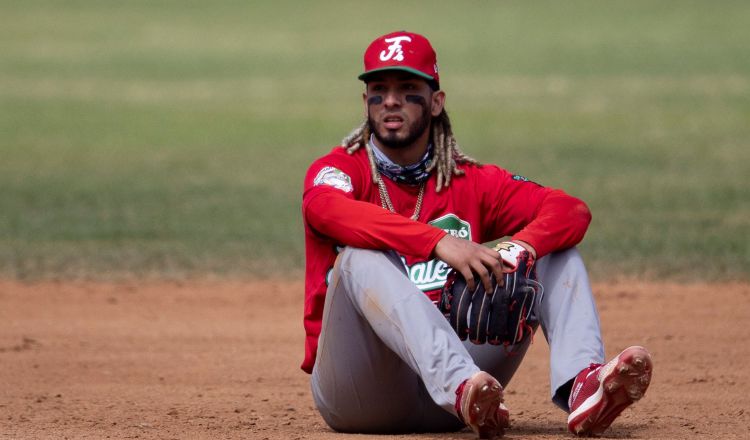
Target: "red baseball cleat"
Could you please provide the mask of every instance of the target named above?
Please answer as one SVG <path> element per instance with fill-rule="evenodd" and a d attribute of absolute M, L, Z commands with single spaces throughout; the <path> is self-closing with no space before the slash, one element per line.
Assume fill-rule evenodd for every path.
<path fill-rule="evenodd" d="M 499 382 L 486 372 L 480 371 L 462 383 L 457 389 L 455 406 L 457 413 L 463 422 L 468 426 L 482 439 L 492 439 L 503 436 L 505 428 L 509 427 L 509 411 L 503 404 L 503 389 Z"/>
<path fill-rule="evenodd" d="M 568 428 L 574 434 L 583 436 L 600 434 L 607 429 L 618 415 L 626 408 L 643 396 L 650 383 L 652 372 L 652 361 L 649 353 L 645 348 L 638 346 L 631 346 L 623 351 L 616 357 L 606 364 L 593 364 L 579 373 L 574 382 L 569 400 L 569 407 L 571 412 L 568 418 Z"/>

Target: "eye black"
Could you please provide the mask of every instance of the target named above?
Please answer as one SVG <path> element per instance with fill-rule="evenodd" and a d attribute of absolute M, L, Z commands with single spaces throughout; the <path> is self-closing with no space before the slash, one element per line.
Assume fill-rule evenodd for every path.
<path fill-rule="evenodd" d="M 407 102 L 424 106 L 426 106 L 426 101 L 424 97 L 419 95 L 406 95 L 405 98 L 406 102 Z"/>

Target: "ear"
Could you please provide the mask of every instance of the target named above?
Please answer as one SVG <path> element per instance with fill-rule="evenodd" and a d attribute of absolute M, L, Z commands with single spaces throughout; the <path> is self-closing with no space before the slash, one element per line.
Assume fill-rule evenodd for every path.
<path fill-rule="evenodd" d="M 367 97 L 367 93 L 363 91 L 362 96 L 363 103 L 364 117 L 367 118 L 368 116 L 368 110 Z"/>
<path fill-rule="evenodd" d="M 444 107 L 445 101 L 445 94 L 443 90 L 439 90 L 432 93 L 431 102 L 432 104 L 431 109 L 431 113 L 432 117 L 438 117 L 442 112 Z"/>

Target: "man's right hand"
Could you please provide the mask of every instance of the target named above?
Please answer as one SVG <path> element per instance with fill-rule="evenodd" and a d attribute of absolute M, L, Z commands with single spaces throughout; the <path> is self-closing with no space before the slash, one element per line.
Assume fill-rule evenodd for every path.
<path fill-rule="evenodd" d="M 499 252 L 487 247 L 468 240 L 457 238 L 447 233 L 436 245 L 433 252 L 436 257 L 443 261 L 462 274 L 470 290 L 475 290 L 475 274 L 479 277 L 485 288 L 485 292 L 491 292 L 492 288 L 489 274 L 494 273 L 496 280 L 503 280 L 503 264 Z"/>

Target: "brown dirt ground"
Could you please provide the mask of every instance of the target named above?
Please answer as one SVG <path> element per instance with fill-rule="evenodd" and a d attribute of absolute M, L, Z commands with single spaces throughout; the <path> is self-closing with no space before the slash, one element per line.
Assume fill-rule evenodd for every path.
<path fill-rule="evenodd" d="M 439 435 L 387 436 L 344 435 L 331 432 L 314 409 L 309 389 L 309 377 L 298 368 L 302 354 L 302 282 L 265 281 L 261 282 L 225 281 L 118 283 L 60 282 L 24 283 L 0 280 L 0 438 L 104 438 L 389 439 L 472 439 L 468 432 Z M 615 422 L 606 437 L 662 439 L 707 438 L 747 438 L 750 424 L 750 284 L 691 285 L 619 282 L 595 285 L 609 356 L 635 342 L 649 347 L 656 363 L 653 384 L 646 397 Z M 538 337 L 520 370 L 507 389 L 507 403 L 511 410 L 513 425 L 506 438 L 570 438 L 564 429 L 564 415 L 548 401 L 548 349 L 542 337 Z"/>

